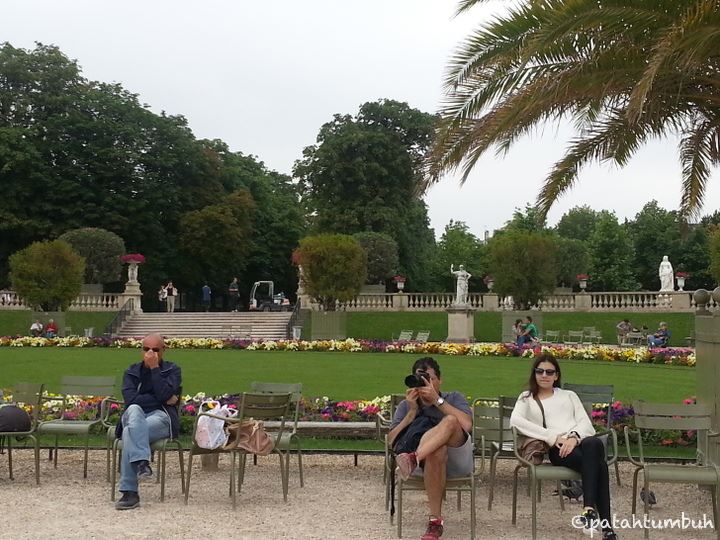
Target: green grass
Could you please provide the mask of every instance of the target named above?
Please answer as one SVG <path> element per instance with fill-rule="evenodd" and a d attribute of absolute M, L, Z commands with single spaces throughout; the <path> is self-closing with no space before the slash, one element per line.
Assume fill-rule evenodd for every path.
<path fill-rule="evenodd" d="M 363 399 L 403 391 L 403 379 L 417 355 L 382 353 L 300 352 L 278 352 L 200 349 L 196 350 L 171 350 L 166 353 L 167 358 L 182 366 L 184 393 L 205 392 L 209 394 L 234 393 L 247 389 L 251 381 L 303 382 L 303 394 L 309 396 L 328 396 L 335 399 Z M 10 388 L 16 382 L 44 382 L 50 390 L 57 390 L 61 375 L 114 376 L 119 380 L 128 364 L 141 360 L 138 349 L 70 348 L 1 348 L 0 353 L 0 388 Z M 563 364 L 563 379 L 568 382 L 591 384 L 615 384 L 617 398 L 626 402 L 641 398 L 648 401 L 677 402 L 695 393 L 696 373 L 694 368 L 676 366 L 565 360 Z M 529 360 L 520 358 L 436 356 L 443 374 L 443 387 L 447 390 L 458 390 L 469 396 L 478 397 L 519 394 L 528 380 Z"/>
<path fill-rule="evenodd" d="M 691 335 L 694 328 L 694 316 L 690 313 L 587 313 L 575 312 L 569 313 L 549 312 L 543 314 L 543 325 L 545 330 L 558 330 L 564 335 L 570 330 L 580 330 L 584 327 L 593 326 L 602 333 L 605 343 L 615 343 L 616 332 L 615 328 L 618 322 L 627 317 L 636 326 L 646 325 L 652 330 L 657 329 L 660 321 L 667 322 L 671 331 L 671 346 L 685 346 L 684 338 Z M 367 312 L 348 312 L 347 317 L 347 336 L 366 339 L 389 340 L 393 337 L 397 337 L 401 330 L 429 330 L 431 341 L 441 341 L 447 337 L 447 314 L 443 312 L 391 312 L 387 313 Z M 475 337 L 477 341 L 500 342 L 502 337 L 501 322 L 501 312 L 476 312 L 475 317 Z M 309 316 L 303 331 L 304 336 L 310 336 Z"/>
<path fill-rule="evenodd" d="M 71 312 L 64 313 L 65 319 L 65 326 L 71 327 L 74 333 L 82 335 L 85 328 L 94 327 L 94 335 L 100 335 L 104 332 L 107 325 L 111 322 L 115 315 L 115 312 Z M 35 318 L 39 318 L 42 321 L 46 319 L 42 314 L 38 314 L 30 311 L 4 311 L 0 310 L 0 335 L 28 335 L 30 325 Z"/>

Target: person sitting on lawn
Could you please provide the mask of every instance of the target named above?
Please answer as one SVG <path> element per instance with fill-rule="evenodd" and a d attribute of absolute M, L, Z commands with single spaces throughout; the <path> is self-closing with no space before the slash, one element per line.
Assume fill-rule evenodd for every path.
<path fill-rule="evenodd" d="M 58 333 L 58 327 L 54 319 L 50 319 L 44 329 L 45 337 L 50 338 L 57 337 Z"/>
<path fill-rule="evenodd" d="M 648 347 L 666 347 L 668 343 L 670 335 L 668 328 L 667 323 L 663 322 L 660 322 L 658 330 L 651 336 L 648 336 Z"/>
<path fill-rule="evenodd" d="M 131 365 L 124 374 L 122 391 L 125 407 L 121 420 L 116 427 L 116 437 L 123 439 L 123 447 L 121 461 L 121 476 L 119 489 L 123 495 L 114 506 L 119 510 L 133 509 L 139 506 L 138 480 L 152 480 L 153 474 L 150 464 L 150 444 L 164 438 L 177 438 L 179 431 L 179 417 L 176 405 L 179 399 L 181 384 L 181 371 L 178 366 L 163 359 L 165 347 L 163 337 L 158 334 L 150 334 L 143 339 L 143 361 Z"/>
<path fill-rule="evenodd" d="M 524 330 L 524 326 L 522 322 L 522 319 L 516 319 L 515 323 L 513 325 L 513 333 L 515 337 L 515 342 L 517 343 L 519 337 L 523 334 Z"/>
<path fill-rule="evenodd" d="M 518 337 L 516 343 L 518 347 L 519 347 L 526 343 L 534 342 L 538 340 L 538 331 L 535 325 L 531 316 L 527 316 L 523 331 Z"/>
<path fill-rule="evenodd" d="M 424 416 L 430 418 L 435 425 L 423 434 L 415 451 L 397 454 L 396 458 L 398 475 L 406 481 L 412 474 L 422 474 L 430 513 L 428 527 L 421 540 L 436 540 L 442 535 L 444 524 L 442 517 L 442 503 L 447 477 L 467 476 L 473 472 L 473 450 L 471 433 L 472 427 L 472 410 L 461 392 L 443 393 L 440 389 L 442 383 L 440 368 L 437 362 L 431 357 L 417 359 L 412 368 L 412 373 L 423 381 L 424 385 L 418 388 L 409 388 L 406 392 L 406 398 L 397 408 L 391 424 L 388 439 L 391 447 L 395 441 L 416 418 Z"/>
<path fill-rule="evenodd" d="M 628 318 L 625 318 L 620 322 L 616 325 L 618 345 L 623 345 L 626 341 L 626 337 L 628 332 L 633 331 L 633 327 Z"/>
<path fill-rule="evenodd" d="M 30 328 L 30 332 L 31 336 L 35 337 L 39 337 L 42 335 L 43 331 L 43 327 L 42 323 L 38 320 L 37 319 L 31 324 Z"/>

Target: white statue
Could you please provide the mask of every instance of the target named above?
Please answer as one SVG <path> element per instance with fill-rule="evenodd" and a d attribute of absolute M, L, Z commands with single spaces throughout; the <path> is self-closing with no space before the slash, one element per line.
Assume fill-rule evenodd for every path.
<path fill-rule="evenodd" d="M 457 279 L 455 305 L 468 305 L 468 286 L 469 278 L 473 276 L 465 270 L 463 265 L 459 265 L 459 270 L 455 271 L 453 263 L 451 266 L 450 271 Z"/>
<path fill-rule="evenodd" d="M 134 262 L 130 262 L 128 266 L 128 282 L 133 283 L 137 283 L 138 271 L 138 264 Z"/>
<path fill-rule="evenodd" d="M 659 268 L 660 288 L 660 292 L 670 292 L 674 291 L 674 275 L 673 268 L 666 254 L 661 262 Z"/>

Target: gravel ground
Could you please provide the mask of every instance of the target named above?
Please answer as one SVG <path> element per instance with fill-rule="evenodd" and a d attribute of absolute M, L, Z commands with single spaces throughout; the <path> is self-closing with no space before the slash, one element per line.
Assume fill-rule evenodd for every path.
<path fill-rule="evenodd" d="M 307 455 L 305 461 L 306 486 L 300 489 L 296 468 L 291 469 L 289 502 L 283 503 L 276 456 L 261 458 L 257 467 L 249 465 L 237 510 L 233 512 L 228 493 L 228 458 L 221 458 L 219 472 L 201 471 L 199 461 L 194 468 L 192 492 L 189 506 L 184 505 L 180 490 L 177 461 L 169 455 L 166 503 L 159 503 L 159 485 L 141 485 L 141 508 L 118 513 L 110 500 L 110 489 L 104 478 L 105 453 L 92 451 L 88 480 L 82 480 L 82 452 L 61 450 L 59 467 L 56 471 L 44 458 L 41 463 L 41 486 L 35 486 L 30 450 L 14 451 L 15 481 L 8 480 L 6 455 L 0 456 L 0 489 L 2 505 L 0 539 L 35 539 L 52 535 L 61 538 L 209 538 L 224 537 L 242 539 L 394 539 L 397 535 L 384 509 L 384 488 L 382 482 L 382 456 L 360 456 L 358 468 L 353 466 L 352 456 Z M 520 496 L 520 511 L 516 528 L 510 522 L 512 463 L 501 460 L 493 512 L 487 512 L 487 489 L 483 482 L 478 493 L 478 538 L 518 540 L 530 537 L 529 501 L 523 492 Z M 656 485 L 654 489 L 660 502 L 651 513 L 653 518 L 679 518 L 682 511 L 697 521 L 704 514 L 712 516 L 710 495 L 692 486 Z M 571 518 L 578 513 L 581 505 L 571 502 L 562 513 L 556 498 L 551 496 L 553 486 L 545 485 L 538 514 L 539 538 L 587 538 L 571 526 Z M 469 495 L 464 495 L 462 512 L 456 509 L 454 494 L 449 494 L 445 510 L 446 529 L 443 539 L 469 539 Z M 405 495 L 404 538 L 419 538 L 424 531 L 425 515 L 424 493 L 409 492 Z M 611 480 L 614 510 L 621 519 L 630 515 L 630 467 L 624 463 L 621 468 L 624 485 L 620 488 Z M 714 530 L 673 530 L 653 530 L 651 538 L 715 539 Z M 618 531 L 620 539 L 641 539 L 642 530 Z"/>

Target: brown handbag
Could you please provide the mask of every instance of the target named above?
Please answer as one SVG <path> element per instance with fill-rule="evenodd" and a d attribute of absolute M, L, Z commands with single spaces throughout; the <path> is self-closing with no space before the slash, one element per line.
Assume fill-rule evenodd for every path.
<path fill-rule="evenodd" d="M 227 425 L 228 440 L 222 449 L 227 450 L 241 449 L 253 454 L 265 456 L 271 453 L 274 447 L 274 441 L 265 430 L 262 421 L 252 419 L 248 419 L 238 423 L 231 423 Z"/>
<path fill-rule="evenodd" d="M 545 441 L 533 438 L 523 435 L 518 435 L 517 440 L 519 454 L 526 460 L 536 465 L 539 465 L 543 463 L 545 456 L 549 451 L 549 446 Z M 533 397 L 538 404 L 542 413 L 543 423 L 543 428 L 547 428 L 545 418 L 544 408 L 540 400 L 535 396 Z"/>

